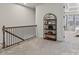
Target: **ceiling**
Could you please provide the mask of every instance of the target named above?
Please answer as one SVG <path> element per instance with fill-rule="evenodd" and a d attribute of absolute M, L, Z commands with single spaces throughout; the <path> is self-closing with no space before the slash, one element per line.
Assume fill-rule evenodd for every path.
<path fill-rule="evenodd" d="M 79 3 L 65 3 L 66 7 L 66 9 L 68 9 L 70 11 L 74 11 L 79 10 Z M 39 5 L 43 4 L 45 3 L 25 3 L 22 5 L 32 8 L 34 8 Z"/>
<path fill-rule="evenodd" d="M 31 8 L 35 8 L 37 6 L 41 4 L 44 4 L 42 3 L 25 3 L 23 4 L 22 2 L 23 5 Z"/>
<path fill-rule="evenodd" d="M 65 12 L 77 12 L 78 11 L 79 13 L 79 3 L 66 3 L 65 6 Z"/>
<path fill-rule="evenodd" d="M 79 3 L 65 3 L 65 12 L 78 12 L 79 14 Z M 45 3 L 23 3 L 21 4 L 30 8 L 34 8 L 39 5 L 43 4 Z"/>

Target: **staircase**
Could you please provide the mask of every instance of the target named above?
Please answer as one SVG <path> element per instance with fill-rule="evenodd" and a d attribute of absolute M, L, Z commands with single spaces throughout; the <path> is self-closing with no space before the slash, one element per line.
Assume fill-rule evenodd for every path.
<path fill-rule="evenodd" d="M 28 26 L 21 26 L 7 27 L 3 26 L 2 31 L 3 29 L 3 41 L 2 48 L 6 48 L 14 45 L 26 40 L 29 38 L 37 36 L 36 35 L 36 25 L 30 25 Z"/>

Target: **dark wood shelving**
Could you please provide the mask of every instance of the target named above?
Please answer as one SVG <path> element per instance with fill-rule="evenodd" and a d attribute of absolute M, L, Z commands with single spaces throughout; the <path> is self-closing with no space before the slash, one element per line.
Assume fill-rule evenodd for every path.
<path fill-rule="evenodd" d="M 43 29 L 46 30 L 50 30 L 48 31 L 57 30 L 55 29 L 51 29 L 53 30 L 47 29 Z"/>
<path fill-rule="evenodd" d="M 44 39 L 49 40 L 56 41 L 56 39 L 47 37 L 44 37 Z"/>
<path fill-rule="evenodd" d="M 43 33 L 46 35 L 55 35 L 57 34 L 53 34 Z"/>
<path fill-rule="evenodd" d="M 53 25 L 53 26 L 57 24 L 43 24 L 46 25 Z"/>
<path fill-rule="evenodd" d="M 55 15 L 50 13 L 48 15 L 46 14 L 46 16 L 48 16 L 48 18 L 46 17 L 44 20 L 44 39 L 47 39 L 47 40 L 53 40 L 53 41 L 56 41 L 57 40 L 57 19 Z M 51 18 L 52 15 L 53 17 Z M 46 32 L 46 31 L 48 31 Z M 54 17 L 54 18 L 53 18 Z M 47 19 L 46 18 L 47 18 Z"/>
<path fill-rule="evenodd" d="M 47 20 L 56 20 L 54 19 L 44 19 Z"/>

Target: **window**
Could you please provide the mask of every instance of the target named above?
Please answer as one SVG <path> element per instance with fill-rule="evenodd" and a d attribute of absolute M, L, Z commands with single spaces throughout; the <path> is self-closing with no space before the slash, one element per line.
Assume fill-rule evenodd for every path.
<path fill-rule="evenodd" d="M 74 29 L 79 27 L 79 15 L 65 15 L 65 25 L 67 30 L 76 30 Z"/>

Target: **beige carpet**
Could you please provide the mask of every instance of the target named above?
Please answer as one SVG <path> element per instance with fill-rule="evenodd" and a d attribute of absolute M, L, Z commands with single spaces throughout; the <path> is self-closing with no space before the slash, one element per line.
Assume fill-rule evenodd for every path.
<path fill-rule="evenodd" d="M 41 38 L 35 38 L 28 40 L 26 40 L 26 41 L 14 46 L 0 51 L 1 56 L 2 55 L 6 54 L 7 55 L 69 55 L 74 54 L 72 55 L 76 54 L 74 55 L 79 54 L 79 37 L 75 37 L 75 36 L 74 32 L 66 32 L 68 31 L 65 32 L 66 38 L 61 41 L 59 41 L 59 40 L 55 42 L 56 41 L 45 40 Z"/>

